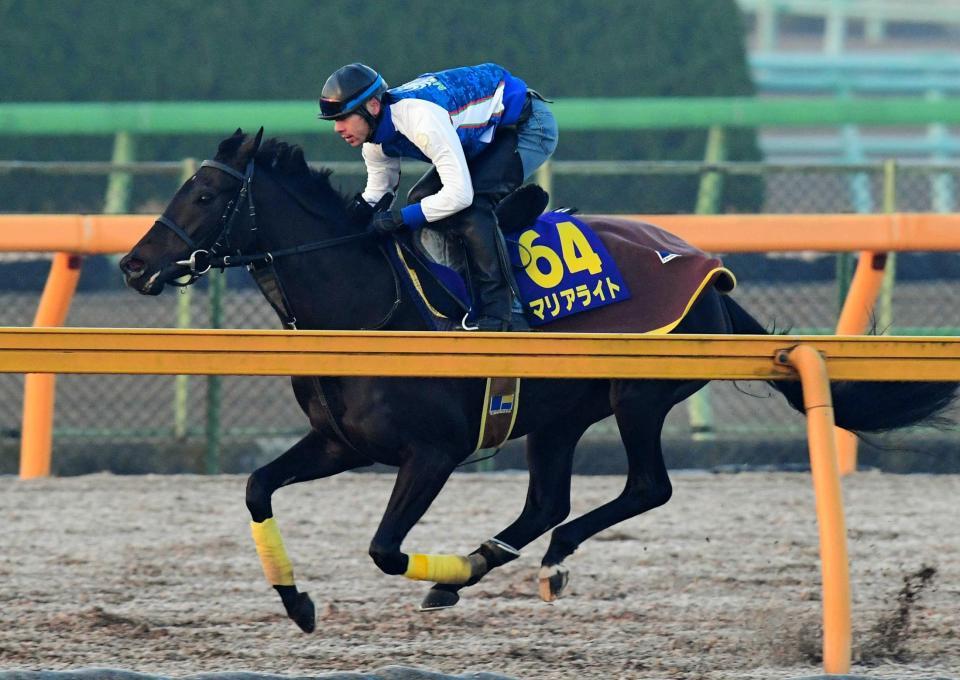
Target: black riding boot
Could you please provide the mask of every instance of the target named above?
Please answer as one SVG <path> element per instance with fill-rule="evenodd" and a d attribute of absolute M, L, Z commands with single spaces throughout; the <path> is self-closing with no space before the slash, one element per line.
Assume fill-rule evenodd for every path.
<path fill-rule="evenodd" d="M 460 235 L 467 252 L 477 311 L 477 326 L 480 331 L 525 330 L 529 328 L 522 316 L 512 314 L 513 291 L 508 278 L 512 273 L 505 266 L 505 257 L 493 207 L 488 205 L 475 204 L 458 214 L 454 231 Z"/>
<path fill-rule="evenodd" d="M 474 191 L 473 204 L 461 212 L 430 225 L 436 229 L 452 231 L 462 236 L 474 291 L 479 330 L 491 331 L 506 330 L 530 330 L 522 313 L 512 314 L 513 292 L 518 291 L 503 238 L 498 227 L 494 206 L 505 196 L 520 186 L 523 180 L 522 162 L 518 153 L 516 129 L 504 128 L 497 131 L 493 141 L 483 153 L 468 162 Z M 408 193 L 408 203 L 414 203 L 439 191 L 442 186 L 436 167 L 429 169 Z"/>

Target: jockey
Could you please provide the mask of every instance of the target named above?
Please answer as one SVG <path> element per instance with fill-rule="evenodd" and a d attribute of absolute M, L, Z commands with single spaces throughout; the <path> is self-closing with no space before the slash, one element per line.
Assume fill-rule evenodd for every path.
<path fill-rule="evenodd" d="M 479 330 L 527 330 L 522 314 L 511 317 L 513 278 L 494 211 L 496 204 L 517 187 L 551 156 L 557 145 L 557 126 L 545 99 L 504 68 L 492 63 L 425 74 L 390 90 L 381 75 L 364 64 L 353 63 L 336 70 L 324 84 L 319 100 L 320 118 L 335 121 L 334 129 L 350 146 L 361 147 L 367 170 L 367 185 L 349 208 L 353 219 L 370 223 L 378 232 L 389 233 L 405 227 L 415 229 L 429 223 L 431 228 L 454 232 L 462 238 L 471 270 Z M 374 207 L 398 189 L 401 157 L 417 158 L 433 165 L 411 190 L 406 208 L 375 213 Z"/>

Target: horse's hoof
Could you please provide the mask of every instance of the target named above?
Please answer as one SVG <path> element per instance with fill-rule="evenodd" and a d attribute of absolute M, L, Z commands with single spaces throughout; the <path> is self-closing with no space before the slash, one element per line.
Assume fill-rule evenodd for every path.
<path fill-rule="evenodd" d="M 432 587 L 425 596 L 419 608 L 420 611 L 430 611 L 448 608 L 452 607 L 457 604 L 460 598 L 456 590 L 436 587 Z"/>
<path fill-rule="evenodd" d="M 315 617 L 315 608 L 314 604 L 306 592 L 297 593 L 296 598 L 292 606 L 287 608 L 288 616 L 306 633 L 312 633 L 315 629 L 316 618 Z"/>
<path fill-rule="evenodd" d="M 569 570 L 561 564 L 550 566 L 542 566 L 538 573 L 539 585 L 539 593 L 542 600 L 546 602 L 551 602 L 557 599 L 561 595 L 569 580 Z"/>

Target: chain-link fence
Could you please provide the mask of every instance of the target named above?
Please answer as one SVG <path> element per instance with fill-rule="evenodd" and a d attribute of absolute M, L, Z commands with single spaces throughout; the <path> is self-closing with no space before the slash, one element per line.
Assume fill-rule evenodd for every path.
<path fill-rule="evenodd" d="M 287 377 L 95 376 L 63 375 L 57 379 L 54 468 L 59 473 L 104 468 L 130 472 L 197 470 L 216 465 L 227 471 L 248 470 L 279 453 L 307 431 L 307 422 L 294 400 Z M 563 205 L 570 196 L 583 212 L 609 212 L 604 206 L 591 204 L 592 189 L 619 172 L 620 181 L 639 184 L 665 174 L 693 174 L 695 187 L 718 190 L 732 174 L 748 175 L 762 179 L 764 213 L 839 213 L 896 211 L 954 211 L 960 165 L 878 165 L 804 167 L 766 164 L 629 163 L 613 164 L 555 163 L 548 178 L 556 204 Z M 114 257 L 88 257 L 69 316 L 69 326 L 278 328 L 276 316 L 242 271 L 216 274 L 185 292 L 169 292 L 157 298 L 141 297 L 124 288 Z M 831 333 L 852 268 L 850 255 L 793 253 L 764 255 L 735 254 L 723 258 L 740 279 L 736 299 L 770 329 L 807 333 Z M 714 382 L 699 401 L 682 404 L 669 415 L 665 435 L 682 448 L 729 448 L 766 451 L 804 444 L 804 421 L 766 384 Z M 957 335 L 960 331 L 960 255 L 953 253 L 900 253 L 894 260 L 895 286 L 884 292 L 876 314 L 878 333 Z M 42 257 L 0 256 L 0 317 L 0 325 L 30 326 L 49 263 Z M 23 376 L 0 374 L 0 448 L 3 472 L 14 472 L 21 422 Z M 609 420 L 590 429 L 585 444 L 608 444 L 615 436 L 615 425 Z M 156 211 L 169 196 L 157 196 L 140 205 Z M 957 433 L 945 435 L 954 446 L 960 439 Z M 928 437 L 927 431 L 915 431 L 911 438 Z M 711 172 L 715 182 L 702 181 Z M 678 453 L 673 462 L 688 460 Z M 356 172 L 357 165 L 339 169 Z"/>

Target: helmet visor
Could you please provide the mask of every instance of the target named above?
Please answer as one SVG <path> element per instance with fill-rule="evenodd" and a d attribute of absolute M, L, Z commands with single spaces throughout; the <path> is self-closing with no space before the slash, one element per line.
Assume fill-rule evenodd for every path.
<path fill-rule="evenodd" d="M 368 99 L 378 93 L 385 85 L 383 78 L 378 75 L 374 82 L 366 88 L 346 101 L 342 101 L 330 99 L 320 98 L 319 102 L 321 111 L 320 118 L 330 120 L 334 120 L 345 117 L 356 110 Z"/>
<path fill-rule="evenodd" d="M 345 115 L 344 108 L 346 102 L 335 100 L 321 98 L 319 101 L 320 109 L 320 118 L 327 119 L 335 120 Z"/>

